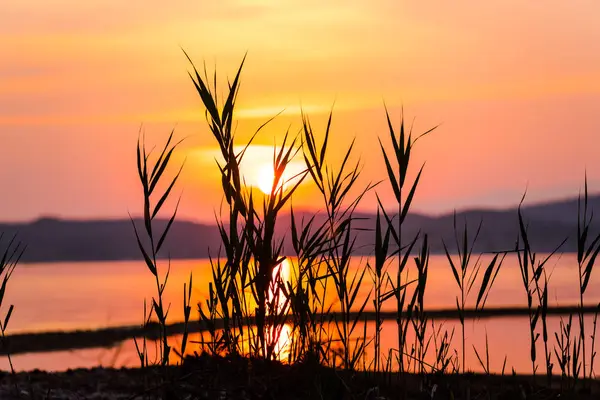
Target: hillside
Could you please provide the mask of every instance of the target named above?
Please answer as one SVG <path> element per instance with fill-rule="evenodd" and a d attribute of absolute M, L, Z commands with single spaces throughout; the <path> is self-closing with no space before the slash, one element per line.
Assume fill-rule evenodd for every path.
<path fill-rule="evenodd" d="M 68 220 L 44 218 L 28 223 L 0 224 L 0 232 L 10 235 L 17 233 L 20 240 L 28 246 L 23 258 L 24 262 L 76 261 L 109 260 L 128 260 L 140 258 L 130 220 Z M 552 251 L 565 237 L 569 238 L 562 251 L 574 251 L 576 247 L 575 237 L 577 226 L 577 198 L 527 206 L 522 209 L 528 223 L 533 249 L 540 252 Z M 461 229 L 465 220 L 473 233 L 481 220 L 483 224 L 476 251 L 497 251 L 513 249 L 518 232 L 517 208 L 509 208 L 504 210 L 468 209 L 457 213 L 457 220 Z M 170 255 L 172 259 L 208 257 L 209 253 L 214 256 L 221 245 L 217 226 L 177 220 L 173 225 L 162 256 Z M 413 214 L 408 216 L 402 235 L 409 240 L 419 231 L 429 234 L 432 254 L 443 252 L 442 237 L 448 244 L 453 244 L 453 213 L 436 216 Z M 372 250 L 373 236 L 371 231 L 357 231 L 357 254 L 369 255 Z M 355 227 L 372 228 L 376 217 L 372 214 L 360 214 Z M 290 218 L 287 213 L 278 219 L 280 235 L 289 231 Z M 600 195 L 590 197 L 590 209 L 600 209 Z M 285 248 L 291 253 L 292 247 L 288 238 Z M 307 213 L 297 214 L 298 219 L 309 217 Z M 136 220 L 136 225 L 142 229 L 142 220 Z M 158 221 L 159 226 L 166 221 Z"/>

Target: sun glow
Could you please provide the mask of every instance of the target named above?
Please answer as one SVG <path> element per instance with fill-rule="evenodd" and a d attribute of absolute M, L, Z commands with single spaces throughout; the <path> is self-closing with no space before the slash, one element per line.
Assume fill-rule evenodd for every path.
<path fill-rule="evenodd" d="M 269 293 L 268 298 L 273 299 L 277 295 L 279 296 L 277 308 L 280 313 L 285 305 L 285 299 L 283 293 L 280 292 L 276 294 L 273 289 L 278 290 L 280 289 L 273 286 L 277 284 L 276 278 L 279 277 L 284 285 L 287 285 L 291 278 L 291 270 L 292 266 L 288 259 L 283 259 L 280 263 L 273 268 L 273 273 L 272 284 L 269 289 Z"/>
<path fill-rule="evenodd" d="M 251 186 L 257 187 L 263 193 L 268 195 L 272 194 L 275 177 L 274 169 L 272 164 L 265 164 L 256 168 L 254 180 L 255 180 L 255 184 Z M 289 164 L 281 177 L 275 190 L 276 193 L 282 187 L 284 191 L 290 188 L 297 180 L 301 175 L 305 169 L 305 165 L 298 162 L 294 162 Z"/>
<path fill-rule="evenodd" d="M 277 153 L 281 148 L 267 145 L 250 145 L 246 150 L 241 146 L 236 146 L 234 149 L 237 154 L 244 153 L 240 166 L 240 170 L 245 186 L 254 188 L 267 195 L 271 195 L 275 176 L 273 164 L 274 149 Z M 306 170 L 306 166 L 304 162 L 300 161 L 301 157 L 297 157 L 288 163 L 275 189 L 276 193 L 279 189 L 288 190 L 296 184 Z M 196 151 L 199 159 L 203 160 L 212 164 L 216 158 L 217 161 L 222 159 L 219 149 L 204 149 Z M 309 181 L 306 179 L 303 184 Z"/>
<path fill-rule="evenodd" d="M 257 174 L 256 178 L 257 182 L 257 186 L 262 192 L 266 194 L 270 194 L 272 190 L 273 183 L 275 178 L 274 170 L 271 165 L 264 165 L 257 169 Z"/>
<path fill-rule="evenodd" d="M 291 349 L 291 342 L 293 334 L 290 324 L 284 324 L 276 327 L 272 325 L 269 329 L 268 334 L 272 336 L 276 341 L 274 351 L 277 357 L 281 361 L 286 360 Z M 284 285 L 291 280 L 292 265 L 288 259 L 283 259 L 273 270 L 273 281 L 274 285 L 278 275 Z M 277 312 L 280 313 L 285 312 L 285 306 L 286 302 L 284 294 L 278 289 L 275 290 L 279 290 L 277 302 Z M 273 286 L 269 290 L 269 299 L 272 299 L 276 295 L 273 291 Z"/>
<path fill-rule="evenodd" d="M 292 266 L 288 258 L 284 259 L 275 267 L 273 271 L 273 275 L 275 276 L 280 273 L 282 281 L 286 282 L 290 280 L 291 278 L 291 272 Z"/>
<path fill-rule="evenodd" d="M 246 152 L 240 166 L 241 171 L 247 186 L 257 188 L 264 194 L 269 195 L 273 192 L 277 193 L 281 189 L 285 191 L 297 183 L 302 174 L 306 169 L 305 163 L 298 161 L 290 161 L 277 183 L 277 187 L 274 188 L 275 174 L 273 163 L 273 148 L 269 146 L 257 146 L 250 146 Z"/>

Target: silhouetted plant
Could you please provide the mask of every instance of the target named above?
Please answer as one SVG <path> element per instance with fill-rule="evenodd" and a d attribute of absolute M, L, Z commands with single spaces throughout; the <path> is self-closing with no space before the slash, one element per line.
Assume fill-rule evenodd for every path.
<path fill-rule="evenodd" d="M 478 256 L 474 263 L 471 263 L 473 254 L 473 250 L 480 233 L 483 221 L 480 221 L 473 240 L 470 243 L 469 238 L 467 222 L 465 220 L 464 229 L 462 235 L 462 242 L 460 242 L 460 235 L 457 228 L 456 213 L 454 213 L 453 224 L 456 247 L 458 258 L 458 262 L 456 265 L 451 255 L 445 242 L 443 240 L 443 247 L 454 277 L 460 292 L 460 298 L 456 296 L 456 304 L 461 326 L 462 350 L 462 371 L 464 374 L 466 368 L 465 361 L 466 346 L 465 331 L 465 321 L 464 314 L 467 304 L 468 297 L 481 272 L 481 256 Z M 498 274 L 506 253 L 499 258 L 500 254 L 496 253 L 489 264 L 485 269 L 479 288 L 475 306 L 475 310 L 483 310 L 488 296 Z"/>
<path fill-rule="evenodd" d="M 556 344 L 554 348 L 554 353 L 559 367 L 561 371 L 561 389 L 570 388 L 570 379 L 572 376 L 572 371 L 579 370 L 579 365 L 576 364 L 572 365 L 572 348 L 575 353 L 576 342 L 574 344 L 571 335 L 572 319 L 573 315 L 569 314 L 568 322 L 565 324 L 563 317 L 560 317 L 559 332 L 555 332 Z"/>
<path fill-rule="evenodd" d="M 241 151 L 236 150 L 232 128 L 235 102 L 239 88 L 240 76 L 244 61 L 240 65 L 235 77 L 229 87 L 229 93 L 221 106 L 217 94 L 215 73 L 213 89 L 208 84 L 207 74 L 202 78 L 190 58 L 194 72 L 190 76 L 203 103 L 210 129 L 220 148 L 222 159 L 218 164 L 221 174 L 223 190 L 228 207 L 228 227 L 221 221 L 217 221 L 225 253 L 224 264 L 222 264 L 220 255 L 211 263 L 213 268 L 214 288 L 216 296 L 208 305 L 219 308 L 219 314 L 224 323 L 223 333 L 220 339 L 229 353 L 238 353 L 244 341 L 244 326 L 256 326 L 256 331 L 248 330 L 248 340 L 250 353 L 261 357 L 272 358 L 289 306 L 289 299 L 284 297 L 287 284 L 274 272 L 286 258 L 282 252 L 283 241 L 275 237 L 275 228 L 278 215 L 308 173 L 304 172 L 293 178 L 290 188 L 286 188 L 288 182 L 284 182 L 284 172 L 298 151 L 298 138 L 292 138 L 288 144 L 288 132 L 279 151 L 274 149 L 273 162 L 274 178 L 270 194 L 264 196 L 262 210 L 256 208 L 252 191 L 243 184 L 240 166 L 245 152 L 255 136 L 266 124 L 262 125 Z M 250 309 L 244 291 L 248 287 L 256 306 L 255 310 Z M 210 325 L 210 317 L 200 309 L 204 322 Z M 213 316 L 217 314 L 214 308 L 208 312 Z"/>
<path fill-rule="evenodd" d="M 307 221 L 303 220 L 297 224 L 294 209 L 290 208 L 292 244 L 297 258 L 297 268 L 298 274 L 294 278 L 296 284 L 289 283 L 287 289 L 294 322 L 292 336 L 297 332 L 297 340 L 293 342 L 292 350 L 289 355 L 295 360 L 312 359 L 321 364 L 327 364 L 331 341 L 323 339 L 328 335 L 326 327 L 333 304 L 326 305 L 327 284 L 330 280 L 322 278 L 328 274 L 324 269 L 322 260 L 330 242 L 328 232 L 327 222 L 316 225 L 314 215 Z"/>
<path fill-rule="evenodd" d="M 423 362 L 427 353 L 430 341 L 432 337 L 426 338 L 426 329 L 428 320 L 425 311 L 424 302 L 424 298 L 427 281 L 429 260 L 429 247 L 427 234 L 424 234 L 420 254 L 414 259 L 418 274 L 416 287 L 413 293 L 413 300 L 409 303 L 413 305 L 412 316 L 413 314 L 412 322 L 416 340 L 412 352 L 418 364 L 415 372 L 425 373 L 425 366 Z"/>
<path fill-rule="evenodd" d="M 578 198 L 577 250 L 578 273 L 579 283 L 579 328 L 580 326 L 579 340 L 581 340 L 583 377 L 588 378 L 586 366 L 587 359 L 586 344 L 586 338 L 584 314 L 584 295 L 589 283 L 596 259 L 600 251 L 600 232 L 594 238 L 590 237 L 590 228 L 593 218 L 593 212 L 588 213 L 588 191 L 587 176 L 586 174 L 584 185 L 584 194 L 582 199 L 580 194 Z M 592 378 L 591 373 L 593 369 L 592 362 L 594 361 L 590 358 L 590 373 L 589 378 Z M 594 332 L 595 330 L 595 321 L 594 323 Z M 594 351 L 592 348 L 592 355 Z"/>
<path fill-rule="evenodd" d="M 283 143 L 273 150 L 274 178 L 270 193 L 262 196 L 246 185 L 240 168 L 244 155 L 256 136 L 270 120 L 260 126 L 243 147 L 236 146 L 233 124 L 243 60 L 224 98 L 218 96 L 216 73 L 210 80 L 205 69 L 203 78 L 192 62 L 191 78 L 204 107 L 209 128 L 219 147 L 220 155 L 217 160 L 225 202 L 216 218 L 221 242 L 220 249 L 209 249 L 212 277 L 207 298 L 198 308 L 203 328 L 201 348 L 213 355 L 242 355 L 264 359 L 282 359 L 281 337 L 287 324 L 290 328 L 287 354 L 288 362 L 314 360 L 320 364 L 352 370 L 366 368 L 382 371 L 390 378 L 396 366 L 403 378 L 407 371 L 424 373 L 466 372 L 465 314 L 472 290 L 476 290 L 475 311 L 482 311 L 507 253 L 498 251 L 485 266 L 479 254 L 475 259 L 473 252 L 482 227 L 481 222 L 471 239 L 465 220 L 464 232 L 459 232 L 455 212 L 453 224 L 458 262 L 443 241 L 444 251 L 460 293 L 455 299 L 461 327 L 462 361 L 451 346 L 454 333 L 435 326 L 424 307 L 429 273 L 430 238 L 419 231 L 414 237 L 404 238 L 403 230 L 423 169 L 422 165 L 411 182 L 407 178 L 413 145 L 432 129 L 413 139 L 412 129 L 405 133 L 404 115 L 397 134 L 385 109 L 392 150 L 380 144 L 389 183 L 398 206 L 397 210 L 385 209 L 379 196 L 374 227 L 360 227 L 355 212 L 362 199 L 376 184 L 359 185 L 361 162 L 354 162 L 354 140 L 343 150 L 340 164 L 332 165 L 327 158 L 332 116 L 330 112 L 322 140 L 318 140 L 307 116 L 303 114 L 300 135 L 284 133 Z M 172 145 L 172 132 L 155 164 L 149 161 L 150 155 L 138 139 L 138 171 L 144 192 L 144 230 L 141 235 L 134 224 L 137 240 L 147 266 L 156 279 L 157 293 L 148 312 L 144 306 L 144 325 L 156 314 L 160 327 L 160 364 L 167 365 L 171 347 L 167 339 L 167 307 L 162 300 L 169 273 L 168 268 L 163 280 L 158 272 L 157 257 L 176 215 L 177 207 L 160 235 L 155 232 L 154 219 L 169 196 L 180 172 L 176 174 L 156 201 L 155 191 L 177 144 Z M 584 321 L 584 296 L 600 246 L 600 234 L 589 242 L 591 218 L 588 214 L 587 178 L 583 198 L 579 198 L 578 227 L 579 313 L 580 336 L 572 335 L 572 317 L 566 325 L 562 319 L 554 353 L 563 376 L 578 381 L 583 366 L 583 378 L 592 377 L 597 314 L 594 318 L 589 375 L 585 363 L 587 355 Z M 532 368 L 534 378 L 537 370 L 536 343 L 541 335 L 544 343 L 546 369 L 549 384 L 553 368 L 547 323 L 549 277 L 544 266 L 559 248 L 540 261 L 531 247 L 527 227 L 522 214 L 522 199 L 518 209 L 519 232 L 515 249 L 527 298 Z M 319 191 L 325 212 L 324 222 L 318 221 L 317 214 L 301 219 L 290 204 L 296 189 L 309 174 Z M 382 356 L 383 307 L 389 299 L 395 300 L 395 314 L 398 331 L 397 348 Z M 290 235 L 295 259 L 289 280 L 280 270 L 292 249 L 284 249 L 284 238 L 276 235 L 280 212 L 289 205 L 291 220 Z M 357 230 L 374 230 L 373 258 L 355 263 Z M 183 305 L 185 324 L 181 348 L 174 352 L 185 355 L 191 309 L 192 275 L 184 287 Z M 284 177 L 286 169 L 297 155 L 303 157 L 307 169 L 287 181 Z M 472 347 L 484 373 L 490 374 L 490 347 L 486 330 L 485 354 Z M 373 338 L 367 337 L 366 307 L 372 301 L 375 317 Z M 142 366 L 149 366 L 146 339 L 141 347 L 135 341 Z M 386 270 L 393 261 L 399 264 L 394 278 Z M 416 280 L 409 279 L 410 258 L 416 271 Z M 373 286 L 366 288 L 365 275 L 371 273 Z M 366 358 L 371 345 L 374 351 L 372 361 Z M 414 342 L 408 343 L 409 332 L 415 334 Z M 425 361 L 433 347 L 433 361 Z"/>
<path fill-rule="evenodd" d="M 434 321 L 432 321 L 432 332 L 435 354 L 435 368 L 430 372 L 443 374 L 450 371 L 453 372 L 458 372 L 458 366 L 455 358 L 457 357 L 451 351 L 451 345 L 455 332 L 454 327 L 451 331 L 445 330 L 442 335 L 443 322 L 436 329 Z"/>
<path fill-rule="evenodd" d="M 599 312 L 600 314 L 600 303 L 597 304 L 596 310 L 594 314 L 592 335 L 591 336 L 591 347 L 590 366 L 589 379 L 595 379 L 594 367 L 594 363 L 597 353 L 595 349 L 596 336 L 598 317 Z"/>
<path fill-rule="evenodd" d="M 405 131 L 405 123 L 403 113 L 401 120 L 399 132 L 397 135 L 391 121 L 386 107 L 386 117 L 393 150 L 389 156 L 381 141 L 380 145 L 385 164 L 389 182 L 391 186 L 398 206 L 396 218 L 390 217 L 390 213 L 386 211 L 379 200 L 379 205 L 388 224 L 397 249 L 393 254 L 397 256 L 398 266 L 395 282 L 390 278 L 389 283 L 392 289 L 383 295 L 380 301 L 384 301 L 393 297 L 396 301 L 397 326 L 398 330 L 398 362 L 400 373 L 405 371 L 406 338 L 408 329 L 411 324 L 414 302 L 418 298 L 418 294 L 412 296 L 411 304 L 406 304 L 406 290 L 408 282 L 403 280 L 403 276 L 410 254 L 419 237 L 419 233 L 406 244 L 402 241 L 402 226 L 407 216 L 423 170 L 423 165 L 419 171 L 404 198 L 403 191 L 407 182 L 406 177 L 409 169 L 412 149 L 417 141 L 435 129 L 435 127 L 425 132 L 413 139 L 411 128 L 406 136 Z M 406 308 L 407 314 L 405 319 L 403 313 Z"/>
<path fill-rule="evenodd" d="M 0 288 L 0 307 L 2 306 L 8 282 L 10 279 L 26 248 L 22 243 L 16 241 L 16 235 L 11 238 L 1 254 L 0 261 L 0 278 L 2 282 Z M 2 344 L 5 349 L 7 357 L 12 374 L 15 374 L 15 372 L 12 361 L 6 338 L 6 331 L 15 306 L 11 304 L 8 309 L 2 321 L 0 319 L 0 330 L 2 337 Z M 0 233 L 0 245 L 4 237 L 4 233 Z"/>
<path fill-rule="evenodd" d="M 385 223 L 385 232 L 383 232 L 384 228 L 381 221 L 381 207 L 378 206 L 376 217 L 374 250 L 375 256 L 374 265 L 367 263 L 368 268 L 372 272 L 372 276 L 374 289 L 374 296 L 373 303 L 375 311 L 374 359 L 374 371 L 379 373 L 381 360 L 381 333 L 383 322 L 381 316 L 381 312 L 383 304 L 383 296 L 387 291 L 387 283 L 390 279 L 386 268 L 389 257 L 389 249 L 391 228 L 390 224 Z"/>
<path fill-rule="evenodd" d="M 525 196 L 523 196 L 518 208 L 518 213 L 519 233 L 517 238 L 515 251 L 516 251 L 518 258 L 522 281 L 526 294 L 529 320 L 530 342 L 530 358 L 532 365 L 533 378 L 535 382 L 537 367 L 536 363 L 537 355 L 536 344 L 540 334 L 536 329 L 540 316 L 542 321 L 542 336 L 544 344 L 544 351 L 547 377 L 550 382 L 552 372 L 551 353 L 548 347 L 547 314 L 548 304 L 548 282 L 545 270 L 545 266 L 558 250 L 566 242 L 566 238 L 544 259 L 536 262 L 537 258 L 536 253 L 532 250 L 529 239 L 528 230 L 522 212 L 522 206 Z"/>
<path fill-rule="evenodd" d="M 137 168 L 140 181 L 142 185 L 144 202 L 143 211 L 144 232 L 147 245 L 142 244 L 142 237 L 136 226 L 135 221 L 131 218 L 139 249 L 142 254 L 147 267 L 154 277 L 157 291 L 156 297 L 152 297 L 152 305 L 148 320 L 152 314 L 156 315 L 160 328 L 159 338 L 160 346 L 160 364 L 164 366 L 168 365 L 171 351 L 171 347 L 168 342 L 167 325 L 168 312 L 170 307 L 164 304 L 163 295 L 167 284 L 170 271 L 170 257 L 167 263 L 167 270 L 162 279 L 158 265 L 158 255 L 162 248 L 176 216 L 179 204 L 179 200 L 165 227 L 159 235 L 154 226 L 155 219 L 168 198 L 180 175 L 183 164 L 167 185 L 165 190 L 159 195 L 157 201 L 154 195 L 176 148 L 181 142 L 173 143 L 173 130 L 167 140 L 160 154 L 152 165 L 150 158 L 151 152 L 147 152 L 144 141 L 138 138 L 137 149 Z M 186 295 L 184 286 L 184 304 L 185 326 L 189 321 L 189 296 L 186 303 Z M 146 358 L 136 342 L 138 354 L 143 363 Z M 182 351 L 185 350 L 185 344 L 182 344 Z M 145 352 L 146 347 L 144 342 L 143 348 Z M 187 341 L 187 335 L 183 336 Z"/>
<path fill-rule="evenodd" d="M 332 117 L 330 113 L 324 138 L 319 151 L 309 118 L 303 115 L 304 158 L 309 172 L 321 194 L 327 215 L 327 238 L 329 245 L 322 259 L 327 268 L 327 276 L 332 279 L 340 312 L 334 315 L 334 324 L 339 342 L 342 347 L 342 366 L 347 369 L 355 369 L 359 360 L 364 356 L 367 344 L 366 333 L 366 322 L 363 323 L 363 337 L 351 339 L 356 331 L 363 312 L 370 299 L 370 294 L 362 302 L 357 303 L 359 293 L 367 268 L 350 275 L 350 263 L 355 247 L 356 236 L 353 227 L 354 219 L 354 211 L 366 193 L 374 187 L 369 184 L 363 189 L 359 189 L 358 194 L 349 198 L 360 175 L 361 168 L 359 162 L 349 167 L 350 158 L 354 147 L 354 140 L 348 147 L 338 169 L 325 164 L 325 160 Z M 352 312 L 357 304 L 356 316 L 352 317 Z"/>

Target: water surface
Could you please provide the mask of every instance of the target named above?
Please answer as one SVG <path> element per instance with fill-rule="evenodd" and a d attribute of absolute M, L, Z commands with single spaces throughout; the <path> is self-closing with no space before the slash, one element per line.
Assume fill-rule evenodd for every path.
<path fill-rule="evenodd" d="M 142 322 L 144 298 L 148 300 L 155 294 L 155 282 L 142 261 L 123 261 L 119 262 L 93 262 L 25 264 L 18 267 L 9 283 L 5 302 L 15 304 L 15 309 L 9 327 L 9 333 L 100 328 L 109 326 L 138 325 Z M 527 372 L 530 368 L 528 323 L 527 318 L 516 317 L 467 321 L 467 365 L 474 370 L 481 370 L 472 346 L 484 350 L 486 331 L 490 345 L 490 367 L 498 372 L 507 356 L 506 371 L 514 367 L 517 372 Z M 134 366 L 137 362 L 134 344 L 128 341 L 112 349 L 89 349 L 13 356 L 14 367 L 19 370 L 41 369 L 46 370 L 62 370 L 79 367 L 106 366 Z M 183 283 L 188 281 L 190 272 L 194 275 L 193 303 L 204 300 L 208 292 L 208 283 L 211 278 L 210 263 L 206 259 L 172 261 L 168 285 L 165 294 L 167 301 L 172 303 L 169 316 L 173 322 L 182 320 Z M 578 300 L 578 285 L 576 257 L 573 253 L 552 259 L 548 265 L 550 273 L 549 305 L 575 305 Z M 432 256 L 425 299 L 426 308 L 455 308 L 456 285 L 445 256 Z M 516 256 L 508 256 L 487 301 L 489 306 L 526 306 L 526 298 Z M 592 305 L 600 302 L 600 274 L 594 273 L 586 293 L 586 303 Z M 396 348 L 396 330 L 394 321 L 384 323 L 383 348 Z M 458 321 L 436 321 L 437 325 L 444 322 L 444 329 L 455 330 L 454 347 L 460 352 Z M 353 258 L 352 267 L 356 270 L 365 269 L 367 258 Z M 558 330 L 559 316 L 550 319 L 552 348 L 555 343 L 552 331 Z M 368 277 L 360 296 L 367 296 L 371 287 Z M 541 338 L 537 359 L 543 359 Z M 0 369 L 8 368 L 6 360 L 0 359 Z M 385 308 L 392 311 L 394 306 L 391 300 Z M 390 273 L 395 274 L 395 262 L 389 268 Z M 475 290 L 471 295 L 472 305 L 477 294 Z M 193 309 L 192 317 L 197 318 L 197 310 Z M 164 262 L 162 267 L 164 272 L 168 265 Z M 592 315 L 587 325 L 591 328 Z"/>

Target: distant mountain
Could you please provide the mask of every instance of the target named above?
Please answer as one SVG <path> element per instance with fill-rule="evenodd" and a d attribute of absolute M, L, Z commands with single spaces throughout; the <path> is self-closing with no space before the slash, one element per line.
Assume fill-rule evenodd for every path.
<path fill-rule="evenodd" d="M 0 231 L 7 235 L 18 233 L 18 239 L 28 246 L 22 261 L 31 262 L 113 260 L 127 260 L 140 259 L 131 220 L 66 220 L 50 218 L 43 218 L 29 223 L 0 224 Z M 534 251 L 550 252 L 567 237 L 568 239 L 561 251 L 576 251 L 577 214 L 578 210 L 577 199 L 569 199 L 525 206 L 523 210 Z M 460 233 L 466 223 L 472 238 L 481 220 L 482 226 L 475 252 L 513 250 L 518 233 L 518 221 L 516 207 L 502 210 L 478 209 L 465 210 L 456 213 L 456 220 Z M 207 257 L 209 253 L 216 256 L 221 244 L 217 226 L 176 220 L 165 243 L 162 257 L 169 255 L 174 259 Z M 453 225 L 454 214 L 431 216 L 419 214 L 410 214 L 406 219 L 402 234 L 403 242 L 407 242 L 419 232 L 428 234 L 432 253 L 443 253 L 442 238 L 453 250 L 455 246 Z M 356 244 L 357 254 L 371 255 L 374 239 L 373 229 L 375 222 L 375 214 L 355 214 L 358 219 L 355 223 L 357 238 Z M 282 237 L 289 232 L 291 221 L 289 214 L 282 214 L 278 220 L 278 235 Z M 600 210 L 600 195 L 589 197 L 589 210 Z M 312 217 L 310 213 L 296 213 L 297 223 Z M 294 251 L 288 234 L 284 249 L 289 255 Z M 143 231 L 143 221 L 135 220 L 137 228 Z M 316 215 L 316 222 L 325 220 L 323 215 Z M 157 221 L 158 228 L 167 221 Z M 592 230 L 597 231 L 598 225 L 594 222 Z"/>
<path fill-rule="evenodd" d="M 27 248 L 22 258 L 24 262 L 74 261 L 113 260 L 126 260 L 141 259 L 132 223 L 129 219 L 117 220 L 66 220 L 50 218 L 43 218 L 30 223 L 18 224 L 0 224 L 0 232 L 4 232 L 5 236 L 18 234 L 18 238 Z M 171 228 L 170 233 L 163 247 L 169 250 L 172 258 L 195 258 L 207 256 L 209 248 L 217 250 L 220 243 L 220 239 L 217 227 L 213 225 L 207 225 L 184 221 L 176 221 Z M 144 225 L 142 220 L 135 220 L 137 228 L 143 234 Z M 158 221 L 157 228 L 165 225 L 166 221 Z"/>

